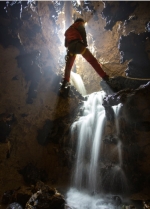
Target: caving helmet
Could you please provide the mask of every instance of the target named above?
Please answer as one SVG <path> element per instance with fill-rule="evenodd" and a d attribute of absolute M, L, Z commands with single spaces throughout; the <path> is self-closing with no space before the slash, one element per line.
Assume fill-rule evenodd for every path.
<path fill-rule="evenodd" d="M 78 18 L 75 20 L 75 24 L 77 22 L 85 22 L 84 19 L 80 18 Z"/>

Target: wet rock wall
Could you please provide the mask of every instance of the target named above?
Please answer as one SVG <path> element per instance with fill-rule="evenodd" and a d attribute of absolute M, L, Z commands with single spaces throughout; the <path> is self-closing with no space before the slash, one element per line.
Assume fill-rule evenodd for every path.
<path fill-rule="evenodd" d="M 142 85 L 138 88 L 134 90 L 123 90 L 117 93 L 116 96 L 110 96 L 105 100 L 104 105 L 106 109 L 106 116 L 108 120 L 106 124 L 106 128 L 105 131 L 106 135 L 104 141 L 104 143 L 109 145 L 108 149 L 111 144 L 117 145 L 118 141 L 121 141 L 122 164 L 122 168 L 126 176 L 128 187 L 129 185 L 129 192 L 132 198 L 148 198 L 149 184 L 150 186 L 149 175 L 149 164 L 150 160 L 149 149 L 150 122 L 150 117 L 149 105 L 150 99 L 149 97 L 150 83 L 146 84 L 147 85 Z M 115 118 L 111 116 L 113 111 L 112 106 L 119 104 L 121 102 L 121 108 L 118 117 L 118 124 L 119 130 L 117 134 L 114 125 Z M 113 164 L 116 160 L 115 157 L 112 158 L 108 157 L 110 164 L 113 168 Z"/>

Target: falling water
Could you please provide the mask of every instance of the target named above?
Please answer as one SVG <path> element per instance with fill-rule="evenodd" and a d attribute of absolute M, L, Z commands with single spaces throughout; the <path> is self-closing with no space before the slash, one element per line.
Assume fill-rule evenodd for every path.
<path fill-rule="evenodd" d="M 70 81 L 73 86 L 77 89 L 79 93 L 81 93 L 82 96 L 85 96 L 86 94 L 86 90 L 82 79 L 80 75 L 71 71 L 71 77 Z"/>
<path fill-rule="evenodd" d="M 95 191 L 97 186 L 96 178 L 97 174 L 98 161 L 99 153 L 101 142 L 104 121 L 105 115 L 104 107 L 102 105 L 102 100 L 104 96 L 104 92 L 100 92 L 98 93 L 94 93 L 89 96 L 88 100 L 84 104 L 84 108 L 83 115 L 77 122 L 73 124 L 72 129 L 72 131 L 76 130 L 79 134 L 78 141 L 77 156 L 77 160 L 75 168 L 74 182 L 78 189 L 86 188 L 91 191 Z"/>
<path fill-rule="evenodd" d="M 103 192 L 102 187 L 110 187 L 110 193 L 115 184 L 118 184 L 118 178 L 119 182 L 125 182 L 125 177 L 121 167 L 122 163 L 121 143 L 119 140 L 115 149 L 118 153 L 119 163 L 107 170 L 105 175 L 101 175 L 101 170 L 104 165 L 101 161 L 101 156 L 100 156 L 102 145 L 103 139 L 103 135 L 105 120 L 105 111 L 102 105 L 103 99 L 106 94 L 102 91 L 90 94 L 88 100 L 84 102 L 82 117 L 72 125 L 72 134 L 73 136 L 76 132 L 78 136 L 77 143 L 76 158 L 76 162 L 73 174 L 73 184 L 74 188 L 70 189 L 67 195 L 67 201 L 70 206 L 76 209 L 101 209 L 105 208 L 114 209 L 115 207 L 108 198 L 111 193 L 102 197 Z M 117 118 L 121 105 L 114 107 L 115 119 L 116 135 L 120 134 L 119 133 L 119 126 Z"/>
<path fill-rule="evenodd" d="M 118 138 L 119 132 L 119 124 L 118 117 L 121 106 L 121 104 L 120 104 L 116 106 L 113 106 L 113 108 L 115 115 L 115 120 L 116 134 Z M 119 155 L 119 166 L 122 166 L 122 149 L 121 148 L 122 144 L 120 140 L 119 139 L 117 146 L 118 151 Z"/>

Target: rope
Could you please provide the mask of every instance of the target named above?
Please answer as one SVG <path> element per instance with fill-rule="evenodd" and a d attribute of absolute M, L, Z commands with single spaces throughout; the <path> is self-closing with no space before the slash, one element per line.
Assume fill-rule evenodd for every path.
<path fill-rule="evenodd" d="M 127 77 L 128 76 L 124 77 L 126 76 L 120 76 L 126 78 L 133 80 L 146 80 L 150 81 L 150 78 L 139 78 Z M 101 63 L 102 67 L 104 66 L 104 68 L 105 68 L 109 71 L 110 71 L 106 66 L 102 65 Z"/>

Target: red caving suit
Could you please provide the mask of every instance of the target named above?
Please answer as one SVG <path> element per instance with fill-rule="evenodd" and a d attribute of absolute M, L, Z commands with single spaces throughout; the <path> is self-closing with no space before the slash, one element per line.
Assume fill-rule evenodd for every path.
<path fill-rule="evenodd" d="M 68 49 L 66 63 L 65 71 L 64 80 L 69 82 L 70 80 L 70 72 L 76 57 L 76 54 L 81 54 L 91 65 L 99 75 L 103 78 L 108 75 L 102 70 L 102 69 L 99 63 L 95 57 L 92 54 L 87 47 L 86 31 L 85 30 L 84 23 L 80 21 L 81 22 L 76 22 L 69 27 L 66 31 L 64 35 L 65 35 L 65 47 L 69 48 Z"/>

